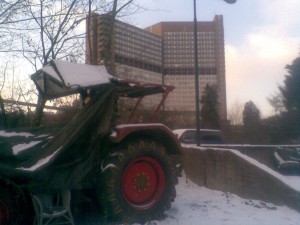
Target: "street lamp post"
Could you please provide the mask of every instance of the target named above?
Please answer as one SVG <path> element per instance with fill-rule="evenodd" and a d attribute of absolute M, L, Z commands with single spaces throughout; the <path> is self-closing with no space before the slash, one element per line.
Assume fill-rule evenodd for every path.
<path fill-rule="evenodd" d="M 196 109 L 196 142 L 197 146 L 200 146 L 201 141 L 200 138 L 200 106 L 200 94 L 199 85 L 199 77 L 198 58 L 198 44 L 197 25 L 196 6 L 196 0 L 192 0 L 194 1 L 194 50 L 195 70 L 195 89 Z M 223 0 L 226 2 L 230 4 L 234 4 L 237 0 Z"/>
<path fill-rule="evenodd" d="M 195 69 L 195 89 L 196 107 L 196 142 L 197 146 L 200 146 L 200 109 L 199 104 L 200 106 L 199 87 L 199 78 L 198 59 L 198 44 L 197 25 L 196 6 L 196 0 L 194 0 L 194 51 Z"/>

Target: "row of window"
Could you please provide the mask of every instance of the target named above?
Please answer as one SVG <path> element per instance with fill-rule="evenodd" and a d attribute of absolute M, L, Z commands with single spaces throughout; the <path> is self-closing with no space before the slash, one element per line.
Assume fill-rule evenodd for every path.
<path fill-rule="evenodd" d="M 150 48 L 146 48 L 142 49 L 136 48 L 132 45 L 126 46 L 118 44 L 116 46 L 116 50 L 122 51 L 130 53 L 134 53 L 136 56 L 137 57 L 143 56 L 150 57 L 161 58 L 162 56 L 161 51 L 156 51 Z"/>
<path fill-rule="evenodd" d="M 170 81 L 168 82 L 184 81 L 194 81 L 195 79 L 195 77 L 193 76 L 172 76 L 171 78 L 170 76 Z M 215 81 L 217 80 L 217 76 L 200 76 L 199 79 L 201 81 Z M 168 79 L 167 77 L 166 79 Z"/>
<path fill-rule="evenodd" d="M 168 48 L 169 49 L 164 49 L 163 55 L 178 54 L 186 54 L 195 56 L 194 55 L 194 50 L 192 49 L 184 49 L 186 48 L 180 49 L 176 48 L 172 49 Z M 208 58 L 213 57 L 215 57 L 215 49 L 198 49 L 198 54 L 202 55 Z"/>
<path fill-rule="evenodd" d="M 194 41 L 192 40 L 167 40 L 163 42 L 165 43 L 163 44 L 168 45 L 194 45 Z M 198 40 L 198 45 L 210 45 L 214 46 L 215 45 L 215 41 L 208 41 Z"/>
<path fill-rule="evenodd" d="M 194 60 L 191 58 L 183 58 L 180 56 L 173 56 L 172 58 L 170 57 L 165 57 L 164 59 L 164 63 L 168 63 L 181 64 L 190 63 L 194 63 Z M 206 59 L 208 58 L 203 58 L 199 57 L 198 62 L 199 64 L 204 63 L 214 63 L 214 65 L 217 61 L 213 58 Z"/>
<path fill-rule="evenodd" d="M 132 57 L 136 57 L 141 58 L 139 57 L 147 58 L 155 60 L 159 60 L 160 61 L 162 56 L 161 53 L 161 52 L 156 51 L 152 49 L 143 49 L 145 50 L 134 48 L 132 45 L 130 46 L 117 45 L 116 47 L 116 51 L 117 53 L 128 54 L 132 55 Z"/>
<path fill-rule="evenodd" d="M 172 84 L 179 87 L 180 86 L 184 86 L 186 88 L 191 88 L 195 87 L 195 86 L 194 82 L 186 82 L 183 81 L 179 82 L 173 82 Z M 199 83 L 200 87 L 204 87 L 208 84 L 209 85 L 215 85 L 216 83 L 216 81 L 206 82 L 202 82 L 200 81 Z M 173 93 L 178 93 L 177 91 Z M 182 93 L 184 92 L 179 92 Z"/>
<path fill-rule="evenodd" d="M 161 46 L 159 45 L 151 45 L 147 43 L 132 42 L 128 42 L 120 39 L 116 39 L 116 45 L 120 48 L 126 48 L 130 50 L 133 49 L 139 50 L 143 52 L 146 51 L 153 54 L 157 56 L 161 55 Z M 164 52 L 167 53 L 172 53 L 172 54 L 176 53 L 180 54 L 184 53 L 188 53 L 193 54 L 194 50 L 194 46 L 192 45 L 185 46 L 183 45 L 175 45 L 171 46 L 166 43 L 164 47 Z M 207 44 L 198 46 L 198 52 L 201 53 L 215 53 L 216 50 L 214 45 L 210 45 Z"/>
<path fill-rule="evenodd" d="M 161 51 L 156 51 L 152 49 L 147 49 L 149 48 L 142 49 L 136 48 L 131 45 L 127 46 L 121 45 L 116 45 L 116 50 L 126 53 L 132 53 L 136 56 L 134 57 L 141 57 L 141 56 L 149 58 L 157 58 L 161 59 L 162 55 Z"/>
<path fill-rule="evenodd" d="M 182 36 L 176 35 L 178 36 L 168 36 L 164 37 L 164 40 L 194 40 L 194 36 L 192 35 L 186 36 Z M 198 36 L 197 39 L 200 40 L 215 40 L 215 36 L 208 36 L 204 35 L 206 36 Z"/>
<path fill-rule="evenodd" d="M 121 36 L 116 36 L 115 40 L 117 41 L 115 42 L 119 42 L 126 45 L 128 43 L 133 43 L 138 46 L 145 46 L 143 45 L 150 46 L 158 50 L 161 49 L 161 42 L 159 41 L 151 41 L 147 39 L 145 40 L 141 40 L 143 39 L 138 38 L 138 36 L 134 37 L 130 37 L 125 35 L 119 35 Z"/>
<path fill-rule="evenodd" d="M 165 49 L 163 53 L 163 55 L 189 55 L 194 57 L 194 50 L 190 49 L 181 50 L 177 49 Z M 205 56 L 205 58 L 215 58 L 216 56 L 215 52 L 216 53 L 215 49 L 198 49 L 198 55 L 202 55 L 202 57 Z"/>
<path fill-rule="evenodd" d="M 194 48 L 194 46 L 192 45 L 164 45 L 164 49 L 166 50 L 171 49 L 169 50 L 180 49 L 186 49 L 193 50 Z M 215 51 L 216 50 L 216 46 L 214 45 L 199 45 L 198 48 L 199 51 L 203 49 L 206 50 L 211 50 Z M 219 47 L 221 47 L 220 45 Z"/>
<path fill-rule="evenodd" d="M 142 57 L 137 57 L 136 55 L 125 52 L 120 51 L 116 51 L 116 54 L 125 58 L 134 59 L 145 62 L 155 65 L 161 65 L 161 60 L 157 60 L 156 58 Z"/>
<path fill-rule="evenodd" d="M 179 68 L 174 68 L 174 64 L 169 67 L 167 66 L 169 65 L 165 64 L 164 74 L 167 75 L 190 75 L 195 74 L 195 71 L 194 66 L 189 67 L 191 68 L 186 68 L 186 65 L 184 65 L 185 67 L 182 66 L 182 68 L 178 67 Z M 209 65 L 199 65 L 199 75 L 216 75 L 217 73 L 217 68 L 211 67 L 213 68 L 206 68 L 204 67 Z"/>
<path fill-rule="evenodd" d="M 124 24 L 120 22 L 117 22 L 116 25 L 116 30 L 120 29 L 121 30 L 131 34 L 134 36 L 138 36 L 155 41 L 160 41 L 160 37 L 153 34 L 142 29 L 136 27 L 130 26 L 127 25 L 129 24 Z"/>
<path fill-rule="evenodd" d="M 147 62 L 143 62 L 138 59 L 129 59 L 126 55 L 125 57 L 121 55 L 116 55 L 116 63 L 119 63 L 123 65 L 126 65 L 134 67 L 139 68 L 150 71 L 154 72 L 161 73 L 162 69 L 161 68 L 161 61 L 160 64 L 155 64 L 157 63 L 153 62 L 152 63 L 148 61 Z"/>
<path fill-rule="evenodd" d="M 167 54 L 172 54 L 176 53 L 185 54 L 183 53 L 190 54 L 194 54 L 194 49 L 192 48 L 166 48 L 165 50 L 164 48 L 164 53 Z M 200 48 L 202 49 L 198 49 L 198 53 L 215 53 L 216 49 L 212 48 L 208 49 L 206 49 Z"/>
<path fill-rule="evenodd" d="M 176 52 L 175 52 L 171 54 L 164 54 L 164 59 L 185 59 L 194 60 L 194 54 L 187 54 Z M 199 57 L 202 61 L 205 60 L 209 61 L 213 62 L 211 61 L 216 61 L 216 59 L 215 54 L 201 54 L 201 53 L 198 55 L 198 59 Z M 203 61 L 205 62 L 207 61 Z"/>
<path fill-rule="evenodd" d="M 181 67 L 184 68 L 193 68 L 195 66 L 193 62 L 192 64 L 191 62 L 189 63 L 164 63 L 164 66 L 167 68 L 174 68 L 176 70 L 175 68 Z M 214 67 L 217 65 L 213 63 L 199 63 L 198 65 L 202 67 Z M 207 73 L 203 72 L 203 74 L 201 71 L 201 74 L 206 75 L 212 75 L 216 73 Z M 193 74 L 196 72 L 184 72 L 186 73 L 181 73 L 183 74 L 190 75 L 188 74 Z M 165 73 L 168 74 L 173 74 L 173 72 L 169 73 Z M 178 74 L 182 74 L 179 72 L 175 73 Z"/>
<path fill-rule="evenodd" d="M 185 35 L 194 35 L 194 32 L 192 31 L 190 32 L 164 32 L 164 35 L 168 36 L 172 36 Z M 214 35 L 214 32 L 210 31 L 201 31 L 197 32 L 198 37 L 200 34 L 201 36 L 204 35 Z"/>
<path fill-rule="evenodd" d="M 175 63 L 169 63 L 165 62 L 165 66 L 169 68 L 176 67 L 192 67 L 195 65 L 192 63 L 187 63 L 189 62 L 183 63 L 179 63 L 173 64 Z M 191 74 L 192 72 L 191 73 L 188 72 L 186 73 L 183 74 Z"/>

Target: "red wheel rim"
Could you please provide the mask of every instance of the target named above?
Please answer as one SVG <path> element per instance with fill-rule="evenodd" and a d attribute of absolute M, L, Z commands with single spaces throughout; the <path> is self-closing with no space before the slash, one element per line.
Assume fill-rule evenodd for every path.
<path fill-rule="evenodd" d="M 5 225 L 9 220 L 9 210 L 6 204 L 0 199 L 0 225 Z"/>
<path fill-rule="evenodd" d="M 140 157 L 135 160 L 127 166 L 123 175 L 122 182 L 122 192 L 125 199 L 131 206 L 139 210 L 144 210 L 150 208 L 156 204 L 159 200 L 163 193 L 165 188 L 165 177 L 164 172 L 161 166 L 155 159 L 148 157 Z"/>

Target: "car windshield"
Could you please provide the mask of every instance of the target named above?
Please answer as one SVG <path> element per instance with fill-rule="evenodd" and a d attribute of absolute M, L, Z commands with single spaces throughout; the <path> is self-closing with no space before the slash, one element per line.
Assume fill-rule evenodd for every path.
<path fill-rule="evenodd" d="M 200 140 L 201 144 L 219 144 L 223 143 L 223 139 L 222 135 L 220 131 L 206 130 L 201 130 L 200 133 Z M 196 130 L 186 130 L 179 139 L 181 143 L 188 144 L 196 144 Z"/>

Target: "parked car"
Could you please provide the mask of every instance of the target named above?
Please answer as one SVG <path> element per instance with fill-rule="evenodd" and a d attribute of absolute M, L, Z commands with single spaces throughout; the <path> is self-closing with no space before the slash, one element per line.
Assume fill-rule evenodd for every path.
<path fill-rule="evenodd" d="M 277 148 L 274 153 L 275 165 L 277 170 L 282 173 L 287 174 L 300 174 L 300 148 L 286 147 L 277 147 Z"/>
<path fill-rule="evenodd" d="M 200 129 L 200 143 L 203 144 L 223 144 L 225 143 L 223 135 L 221 131 L 220 130 L 206 129 Z M 177 130 L 173 130 L 173 131 L 177 136 L 181 144 L 196 144 L 196 129 L 175 129 Z"/>

